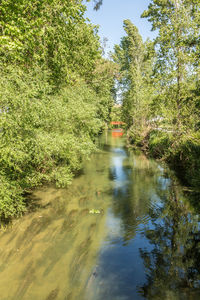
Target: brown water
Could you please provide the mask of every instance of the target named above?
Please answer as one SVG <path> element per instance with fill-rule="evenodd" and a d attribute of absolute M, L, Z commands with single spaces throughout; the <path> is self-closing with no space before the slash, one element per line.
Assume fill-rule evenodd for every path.
<path fill-rule="evenodd" d="M 5 232 L 0 232 L 0 300 L 15 299 L 42 299 L 91 300 L 174 299 L 200 299 L 200 251 L 199 216 L 187 198 L 183 195 L 181 187 L 174 184 L 167 171 L 156 162 L 148 159 L 141 153 L 128 152 L 126 148 L 124 138 L 106 133 L 99 140 L 100 151 L 92 155 L 91 160 L 85 163 L 83 172 L 79 177 L 75 178 L 72 185 L 67 189 L 58 190 L 52 187 L 44 187 L 33 194 L 35 211 L 14 222 L 13 226 Z"/>

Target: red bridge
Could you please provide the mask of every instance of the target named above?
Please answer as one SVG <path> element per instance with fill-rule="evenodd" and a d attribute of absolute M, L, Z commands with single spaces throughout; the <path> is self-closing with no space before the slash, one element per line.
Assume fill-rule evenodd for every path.
<path fill-rule="evenodd" d="M 118 137 L 123 136 L 124 132 L 122 128 L 120 128 L 120 125 L 125 125 L 125 123 L 120 121 L 113 121 L 109 123 L 111 124 L 109 125 L 112 125 L 114 129 L 112 129 L 112 136 L 114 137 Z"/>
<path fill-rule="evenodd" d="M 112 125 L 125 125 L 125 123 L 120 121 L 113 121 L 109 123 Z"/>

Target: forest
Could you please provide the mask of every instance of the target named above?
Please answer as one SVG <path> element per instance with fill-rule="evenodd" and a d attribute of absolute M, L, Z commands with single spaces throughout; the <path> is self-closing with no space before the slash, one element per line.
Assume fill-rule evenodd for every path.
<path fill-rule="evenodd" d="M 122 93 L 121 120 L 127 124 L 128 144 L 138 147 L 142 147 L 145 152 L 155 157 L 166 160 L 180 173 L 184 181 L 196 188 L 200 180 L 200 70 L 199 64 L 200 52 L 199 30 L 200 26 L 200 4 L 198 0 L 151 0 L 148 9 L 141 15 L 152 23 L 152 30 L 157 30 L 158 34 L 154 41 L 148 40 L 144 42 L 138 30 L 130 20 L 124 20 L 125 35 L 115 47 L 110 59 L 104 57 L 97 26 L 93 25 L 85 16 L 86 6 L 82 0 L 31 0 L 2 0 L 0 4 L 0 136 L 0 218 L 4 219 L 19 216 L 26 211 L 29 192 L 37 186 L 53 182 L 58 187 L 66 187 L 81 168 L 83 160 L 87 159 L 95 149 L 95 138 L 109 124 L 117 89 Z M 100 10 L 102 1 L 94 1 L 95 8 Z"/>

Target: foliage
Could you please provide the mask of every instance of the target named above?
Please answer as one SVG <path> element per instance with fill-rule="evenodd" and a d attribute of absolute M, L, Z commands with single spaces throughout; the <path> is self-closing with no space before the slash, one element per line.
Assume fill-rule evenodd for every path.
<path fill-rule="evenodd" d="M 199 66 L 198 62 L 199 56 L 199 28 L 200 11 L 199 1 L 194 0 L 190 1 L 184 0 L 151 0 L 147 10 L 141 15 L 152 23 L 152 30 L 157 30 L 158 33 L 156 38 L 153 42 L 149 41 L 143 42 L 136 27 L 128 20 L 124 20 L 124 27 L 126 34 L 121 40 L 120 45 L 115 45 L 114 61 L 119 64 L 120 70 L 120 74 L 119 78 L 120 88 L 123 92 L 123 112 L 124 120 L 128 125 L 129 129 L 128 136 L 131 144 L 141 146 L 151 154 L 157 157 L 166 159 L 172 162 L 175 167 L 182 173 L 182 177 L 186 179 L 188 183 L 198 186 L 198 182 L 200 177 L 199 171 L 199 149 L 200 141 L 198 137 L 199 127 L 200 108 L 199 101 Z"/>
<path fill-rule="evenodd" d="M 99 10 L 99 9 L 103 3 L 103 0 L 93 0 L 94 4 L 95 4 L 94 9 L 95 10 Z"/>
<path fill-rule="evenodd" d="M 143 44 L 142 38 L 139 33 L 137 28 L 132 24 L 130 20 L 124 20 L 124 28 L 127 35 L 123 37 L 119 46 L 117 44 L 115 47 L 115 52 L 113 56 L 114 61 L 118 63 L 120 67 L 121 76 L 120 77 L 120 87 L 123 92 L 123 102 L 122 109 L 124 120 L 130 128 L 133 123 L 135 127 L 136 126 L 143 126 L 146 120 L 148 114 L 147 103 L 151 102 L 152 89 L 151 80 L 152 71 L 153 49 L 152 43 L 149 41 Z"/>
<path fill-rule="evenodd" d="M 117 121 L 121 121 L 122 119 L 122 111 L 121 106 L 120 104 L 116 104 L 112 107 L 111 116 L 110 114 L 111 120 L 112 121 L 116 122 Z"/>
<path fill-rule="evenodd" d="M 16 3 L 10 0 L 0 2 L 0 54 L 1 58 L 0 71 L 1 80 L 0 85 L 0 179 L 1 188 L 0 197 L 0 218 L 8 218 L 19 215 L 26 209 L 24 200 L 26 192 L 32 188 L 44 183 L 55 182 L 58 187 L 64 187 L 70 183 L 73 177 L 81 167 L 82 159 L 87 159 L 89 155 L 95 148 L 94 141 L 97 134 L 102 130 L 104 123 L 109 121 L 109 115 L 113 101 L 114 74 L 115 66 L 113 62 L 106 61 L 101 58 L 101 51 L 97 29 L 85 19 L 84 14 L 86 8 L 80 0 L 65 1 L 61 0 L 37 0 L 31 1 L 21 0 Z"/>
<path fill-rule="evenodd" d="M 170 150 L 170 156 L 168 153 L 168 159 L 170 163 L 174 165 L 181 175 L 182 179 L 187 183 L 190 183 L 193 187 L 194 185 L 197 189 L 199 188 L 200 176 L 200 136 L 199 132 L 195 132 L 190 131 L 174 141 L 173 147 Z"/>
<path fill-rule="evenodd" d="M 151 131 L 149 135 L 149 151 L 151 155 L 151 153 L 158 158 L 159 158 L 163 157 L 166 151 L 166 149 L 170 148 L 172 144 L 172 138 L 170 133 L 154 130 L 155 131 Z"/>
<path fill-rule="evenodd" d="M 25 210 L 25 206 L 23 201 L 22 192 L 20 185 L 14 182 L 10 181 L 9 180 L 1 170 L 0 177 L 0 187 L 1 185 L 0 194 L 0 204 L 1 218 L 7 218 L 14 215 L 19 215 Z"/>
<path fill-rule="evenodd" d="M 16 68 L 8 73 L 2 71 L 1 76 L 2 80 L 0 90 L 2 95 L 0 127 L 1 129 L 1 146 L 0 159 L 1 169 L 3 173 L 3 182 L 7 179 L 7 185 L 11 183 L 10 194 L 15 190 L 11 187 L 16 185 L 16 192 L 22 195 L 22 191 L 38 185 L 42 182 L 55 181 L 58 186 L 65 186 L 71 181 L 73 173 L 81 167 L 81 160 L 87 158 L 90 152 L 94 149 L 93 138 L 100 130 L 103 124 L 98 115 L 98 110 L 101 109 L 101 99 L 96 96 L 95 92 L 90 89 L 82 82 L 77 83 L 74 87 L 67 87 L 58 94 L 47 96 L 45 92 L 50 88 L 45 79 L 34 78 L 32 72 L 28 74 L 16 72 Z M 16 197 L 14 194 L 13 203 Z M 8 211 L 5 215 L 9 215 Z M 20 200 L 19 204 L 21 208 Z"/>
<path fill-rule="evenodd" d="M 96 59 L 101 56 L 98 50 L 100 46 L 96 27 L 87 23 L 84 17 L 85 8 L 81 0 L 75 1 L 54 0 L 50 1 L 46 0 L 35 0 L 33 1 L 21 0 L 16 3 L 11 0 L 7 1 L 2 0 L 0 7 L 0 22 L 1 26 L 0 37 L 0 54 L 4 63 L 16 63 L 21 65 L 25 68 L 29 68 L 36 64 L 40 66 L 44 69 L 50 70 L 50 79 L 56 86 L 64 82 L 72 82 L 74 79 L 74 73 L 78 74 L 84 78 L 88 77 L 94 68 Z"/>
<path fill-rule="evenodd" d="M 172 96 L 176 105 L 172 108 L 176 110 L 176 118 L 175 120 L 179 130 L 184 121 L 185 103 L 187 106 L 188 98 L 188 91 L 191 87 L 191 83 L 197 79 L 196 74 L 196 45 L 191 40 L 197 40 L 199 35 L 199 27 L 196 16 L 195 10 L 199 11 L 196 1 L 178 0 L 156 1 L 152 0 L 147 10 L 143 13 L 142 17 L 146 17 L 152 24 L 152 30 L 158 30 L 158 35 L 155 41 L 157 48 L 157 62 L 156 71 L 158 74 L 161 87 L 165 89 L 168 94 L 168 90 L 173 89 Z"/>
<path fill-rule="evenodd" d="M 115 94 L 115 80 L 117 76 L 118 70 L 118 69 L 117 65 L 113 62 L 107 59 L 102 58 L 100 59 L 99 59 L 92 74 L 93 78 L 90 83 L 91 87 L 94 89 L 97 94 L 97 95 L 101 97 L 101 104 L 99 112 L 99 116 L 108 122 L 109 123 L 111 110 L 114 102 Z"/>

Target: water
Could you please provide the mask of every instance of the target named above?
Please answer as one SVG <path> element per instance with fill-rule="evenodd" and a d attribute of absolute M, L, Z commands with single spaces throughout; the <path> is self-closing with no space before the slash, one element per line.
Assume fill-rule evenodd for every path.
<path fill-rule="evenodd" d="M 130 152 L 124 147 L 125 142 L 123 137 L 115 132 L 112 137 L 108 132 L 99 139 L 100 151 L 92 155 L 91 161 L 85 163 L 82 174 L 75 178 L 72 185 L 67 189 L 58 190 L 52 187 L 45 187 L 34 192 L 32 203 L 33 212 L 14 222 L 13 226 L 5 232 L 0 233 L 0 300 L 15 299 L 39 299 L 92 300 L 179 299 L 200 299 L 200 240 L 198 211 L 191 203 L 183 193 L 181 187 L 172 180 L 167 171 L 156 162 L 148 159 L 141 153 Z"/>

